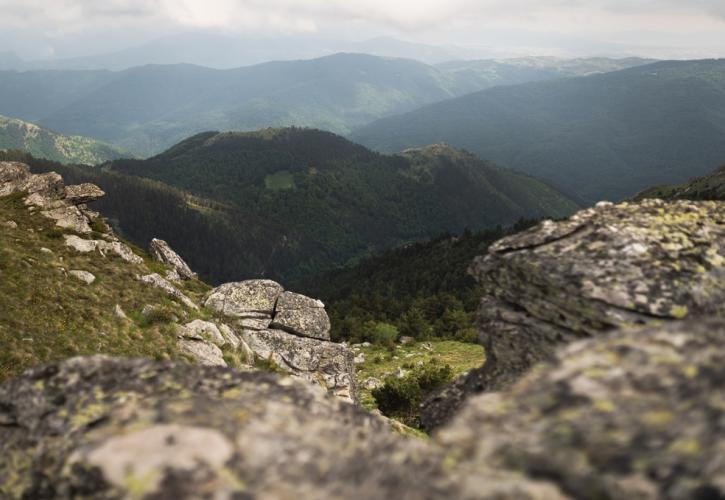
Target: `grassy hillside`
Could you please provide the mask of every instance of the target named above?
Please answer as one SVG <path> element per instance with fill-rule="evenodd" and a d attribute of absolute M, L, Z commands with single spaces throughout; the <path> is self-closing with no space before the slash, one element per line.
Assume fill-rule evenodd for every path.
<path fill-rule="evenodd" d="M 575 70 L 550 69 L 551 61 L 496 63 L 490 61 L 473 63 L 470 67 L 460 65 L 435 67 L 411 60 L 378 57 L 361 54 L 339 54 L 311 60 L 276 62 L 225 70 L 218 70 L 185 64 L 140 66 L 117 72 L 101 71 L 54 71 L 0 72 L 0 113 L 32 121 L 67 134 L 88 136 L 120 145 L 139 156 L 155 154 L 188 136 L 206 130 L 250 130 L 272 126 L 309 126 L 344 133 L 382 117 L 415 109 L 420 106 L 494 86 L 561 77 Z M 608 68 L 633 62 L 609 60 Z"/>
<path fill-rule="evenodd" d="M 0 199 L 0 326 L 0 381 L 18 374 L 31 366 L 76 355 L 104 354 L 162 359 L 176 356 L 176 334 L 172 326 L 171 315 L 189 319 L 193 313 L 171 302 L 165 292 L 139 282 L 135 275 L 161 271 L 165 266 L 147 261 L 140 265 L 128 264 L 112 254 L 102 258 L 99 253 L 81 254 L 64 246 L 63 231 L 54 226 L 54 222 L 35 212 L 29 212 L 19 195 L 11 195 Z M 198 298 L 209 288 L 197 281 L 185 284 L 184 293 Z M 67 273 L 71 270 L 83 270 L 94 274 L 97 280 L 89 286 Z M 156 306 L 161 313 L 153 317 L 144 317 L 141 312 L 145 305 Z M 114 311 L 118 304 L 128 316 L 128 320 L 118 317 Z"/>
<path fill-rule="evenodd" d="M 120 148 L 106 144 L 87 137 L 77 136 L 65 136 L 21 120 L 0 116 L 0 149 L 18 149 L 26 151 L 37 157 L 67 163 L 73 163 L 93 165 L 128 156 Z"/>
<path fill-rule="evenodd" d="M 330 133 L 306 129 L 269 129 L 252 133 L 206 133 L 195 136 L 148 160 L 123 160 L 111 163 L 109 169 L 122 174 L 152 178 L 214 203 L 232 220 L 242 216 L 248 223 L 232 236 L 247 240 L 250 233 L 267 231 L 272 239 L 264 251 L 264 258 L 274 262 L 274 268 L 263 266 L 255 275 L 271 275 L 294 281 L 403 243 L 432 237 L 446 231 L 461 232 L 466 228 L 479 229 L 512 223 L 521 217 L 564 216 L 577 208 L 575 204 L 547 186 L 529 177 L 499 168 L 446 146 L 437 146 L 393 156 L 380 155 Z M 210 243 L 208 249 L 199 256 L 201 273 L 209 268 L 203 262 L 217 259 L 217 246 Z M 167 231 L 160 233 L 182 251 L 186 242 Z M 227 266 L 228 272 L 249 273 L 249 267 L 233 269 Z"/>
<path fill-rule="evenodd" d="M 425 107 L 413 112 L 380 120 L 358 130 L 351 137 L 358 142 L 383 151 L 395 151 L 443 141 L 467 149 L 480 156 L 521 170 L 551 183 L 565 192 L 592 202 L 602 199 L 615 200 L 630 196 L 653 184 L 682 182 L 693 175 L 704 174 L 725 156 L 725 60 L 662 62 L 606 74 L 491 89 Z"/>
<path fill-rule="evenodd" d="M 725 200 L 725 165 L 708 175 L 692 179 L 685 183 L 677 185 L 663 186 L 659 186 L 648 189 L 638 194 L 634 199 L 656 198 L 672 200 L 680 199 L 693 200 Z"/>

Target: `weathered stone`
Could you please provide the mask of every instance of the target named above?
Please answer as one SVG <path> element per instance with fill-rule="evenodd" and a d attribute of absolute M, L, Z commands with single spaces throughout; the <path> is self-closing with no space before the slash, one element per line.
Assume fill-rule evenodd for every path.
<path fill-rule="evenodd" d="M 197 277 L 196 273 L 193 272 L 187 264 L 165 241 L 158 239 L 152 239 L 149 249 L 150 255 L 156 260 L 172 267 L 175 274 L 174 276 L 178 276 L 181 279 L 193 279 Z"/>
<path fill-rule="evenodd" d="M 272 317 L 277 299 L 283 291 L 282 285 L 270 280 L 249 280 L 244 282 L 226 283 L 212 290 L 208 295 L 204 304 L 206 308 L 227 316 L 241 318 L 257 318 Z"/>
<path fill-rule="evenodd" d="M 191 338 L 198 340 L 207 340 L 220 347 L 226 344 L 226 340 L 217 326 L 213 323 L 197 319 L 190 322 L 184 325 L 187 330 L 189 331 L 192 336 Z"/>
<path fill-rule="evenodd" d="M 377 389 L 383 386 L 384 384 L 381 380 L 373 377 L 368 377 L 370 378 L 365 379 L 362 384 L 364 388 L 368 390 L 372 390 Z"/>
<path fill-rule="evenodd" d="M 16 222 L 11 220 L 3 223 L 4 226 L 11 229 L 16 229 L 18 226 Z"/>
<path fill-rule="evenodd" d="M 89 285 L 93 283 L 97 278 L 91 273 L 86 271 L 80 270 L 69 270 L 69 274 L 75 278 Z"/>
<path fill-rule="evenodd" d="M 31 175 L 29 166 L 25 164 L 17 162 L 0 162 L 0 196 L 7 196 L 15 192 L 20 191 L 19 186 L 24 184 L 24 183 Z"/>
<path fill-rule="evenodd" d="M 65 205 L 60 207 L 49 210 L 43 210 L 41 213 L 45 216 L 56 221 L 56 226 L 60 227 L 64 229 L 69 229 L 82 234 L 87 234 L 92 232 L 88 219 L 82 214 L 78 207 L 71 205 Z"/>
<path fill-rule="evenodd" d="M 269 329 L 272 321 L 271 317 L 268 316 L 263 318 L 242 318 L 238 319 L 234 322 L 240 329 L 245 330 L 260 331 Z"/>
<path fill-rule="evenodd" d="M 118 304 L 116 304 L 114 308 L 114 314 L 120 319 L 124 320 L 128 320 L 128 317 L 122 307 Z"/>
<path fill-rule="evenodd" d="M 457 467 L 432 443 L 404 438 L 391 432 L 383 420 L 328 396 L 312 385 L 262 372 L 243 372 L 217 367 L 191 366 L 181 363 L 122 360 L 100 357 L 78 358 L 36 370 L 0 387 L 0 496 L 10 498 L 143 498 L 378 499 L 382 498 L 461 499 L 561 499 L 566 498 L 549 484 L 525 479 L 521 474 Z"/>
<path fill-rule="evenodd" d="M 357 402 L 357 394 L 355 376 L 355 370 L 352 351 L 340 344 L 301 337 L 278 330 L 270 330 L 257 332 L 247 331 L 242 332 L 242 338 L 259 359 L 272 361 L 280 367 L 294 375 L 314 383 L 322 385 L 330 393 L 350 402 Z"/>
<path fill-rule="evenodd" d="M 140 281 L 158 288 L 164 291 L 187 307 L 195 310 L 199 308 L 194 302 L 157 273 L 154 273 L 139 277 Z"/>
<path fill-rule="evenodd" d="M 140 256 L 136 255 L 128 246 L 119 241 L 90 240 L 81 238 L 75 235 L 64 235 L 65 245 L 70 247 L 81 253 L 88 253 L 96 250 L 104 256 L 107 251 L 115 254 L 128 263 L 137 264 L 142 264 L 143 260 Z"/>
<path fill-rule="evenodd" d="M 485 394 L 471 399 L 452 423 L 438 435 L 438 439 L 458 461 L 521 471 L 529 475 L 549 479 L 574 498 L 625 498 L 670 499 L 723 498 L 725 494 L 725 384 L 725 318 L 668 323 L 639 330 L 626 330 L 575 343 L 558 351 L 551 363 L 535 369 L 506 392 Z"/>
<path fill-rule="evenodd" d="M 177 341 L 177 348 L 182 352 L 192 357 L 199 365 L 208 366 L 228 366 L 223 358 L 223 353 L 219 347 L 205 340 L 197 340 L 182 338 Z"/>
<path fill-rule="evenodd" d="M 228 325 L 224 324 L 219 324 L 218 328 L 226 343 L 228 343 L 232 348 L 236 349 L 240 348 L 241 344 L 241 340 Z"/>
<path fill-rule="evenodd" d="M 297 293 L 283 292 L 278 298 L 271 327 L 283 330 L 296 335 L 324 340 L 330 340 L 330 321 L 322 302 Z"/>
<path fill-rule="evenodd" d="M 65 200 L 72 204 L 77 205 L 88 203 L 96 200 L 104 196 L 105 192 L 95 185 L 90 183 L 82 183 L 84 184 L 65 186 Z"/>
<path fill-rule="evenodd" d="M 430 398 L 424 405 L 421 418 L 425 427 L 431 430 L 449 419 L 469 394 L 505 387 L 539 361 L 550 359 L 557 346 L 622 327 L 647 324 L 656 321 L 674 321 L 690 315 L 714 314 L 725 315 L 725 203 L 648 200 L 638 203 L 600 204 L 561 222 L 547 221 L 525 232 L 506 238 L 492 245 L 487 256 L 476 258 L 470 270 L 485 293 L 479 311 L 480 339 L 486 350 L 487 363 Z"/>

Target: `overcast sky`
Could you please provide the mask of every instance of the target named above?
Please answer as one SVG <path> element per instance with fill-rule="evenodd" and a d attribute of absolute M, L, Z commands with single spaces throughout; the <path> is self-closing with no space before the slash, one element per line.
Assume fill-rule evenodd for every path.
<path fill-rule="evenodd" d="M 361 39 L 379 36 L 393 36 L 413 41 L 468 46 L 486 46 L 511 52 L 569 55 L 598 55 L 635 54 L 659 57 L 706 57 L 725 56 L 725 0 L 0 0 L 0 52 L 12 50 L 24 57 L 64 57 L 90 54 L 139 44 L 162 35 L 198 30 L 235 34 L 274 36 L 306 35 L 333 38 Z"/>

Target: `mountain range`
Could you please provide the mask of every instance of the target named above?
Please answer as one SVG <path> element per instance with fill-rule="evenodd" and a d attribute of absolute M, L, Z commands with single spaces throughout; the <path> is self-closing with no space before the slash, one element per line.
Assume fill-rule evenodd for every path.
<path fill-rule="evenodd" d="M 119 148 L 87 137 L 77 136 L 66 136 L 24 121 L 0 116 L 0 149 L 20 149 L 28 152 L 37 157 L 67 163 L 94 165 L 129 155 Z"/>
<path fill-rule="evenodd" d="M 385 116 L 411 111 L 425 105 L 495 86 L 551 79 L 642 64 L 645 60 L 582 59 L 566 63 L 555 59 L 521 59 L 508 62 L 481 61 L 434 66 L 415 61 L 348 53 L 307 60 L 268 63 L 232 69 L 220 70 L 186 64 L 174 65 L 148 65 L 115 72 L 108 70 L 0 72 L 0 113 L 37 123 L 66 134 L 85 135 L 121 146 L 138 156 L 152 155 L 195 133 L 207 130 L 252 130 L 273 126 L 308 126 L 344 134 Z"/>
<path fill-rule="evenodd" d="M 103 169 L 73 168 L 19 157 L 42 171 L 57 170 L 72 182 L 94 182 L 108 194 L 96 203 L 123 235 L 140 244 L 152 237 L 162 237 L 174 246 L 210 282 L 263 276 L 294 283 L 325 270 L 340 266 L 387 248 L 452 232 L 512 224 L 521 218 L 565 216 L 577 209 L 577 204 L 550 187 L 526 175 L 501 168 L 443 144 L 394 155 L 381 155 L 331 133 L 308 129 L 285 128 L 246 133 L 207 132 L 192 137 L 147 160 L 119 160 L 106 164 Z"/>
<path fill-rule="evenodd" d="M 361 128 L 351 135 L 353 140 L 382 151 L 395 151 L 442 141 L 467 149 L 481 157 L 521 170 L 546 181 L 565 192 L 591 203 L 604 199 L 616 200 L 631 196 L 650 185 L 682 182 L 695 175 L 704 175 L 725 156 L 725 60 L 661 62 L 603 74 L 494 88 L 426 106 L 416 111 L 382 119 Z"/>

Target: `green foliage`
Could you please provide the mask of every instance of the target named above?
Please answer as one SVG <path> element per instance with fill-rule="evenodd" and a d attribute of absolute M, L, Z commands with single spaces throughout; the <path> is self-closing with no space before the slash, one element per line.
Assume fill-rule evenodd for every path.
<path fill-rule="evenodd" d="M 524 171 L 588 202 L 622 199 L 654 184 L 683 182 L 694 175 L 703 175 L 725 158 L 725 142 L 721 139 L 725 124 L 725 59 L 694 61 L 667 61 L 605 74 L 494 88 L 427 106 L 410 113 L 382 119 L 356 131 L 351 137 L 358 142 L 382 151 L 397 151 L 422 144 L 444 141 L 457 147 L 466 148 L 484 158 Z"/>
<path fill-rule="evenodd" d="M 294 177 L 288 170 L 284 170 L 265 176 L 265 184 L 266 188 L 276 191 L 283 191 L 295 188 Z"/>
<path fill-rule="evenodd" d="M 388 251 L 378 256 L 365 259 L 352 266 L 326 273 L 308 282 L 307 293 L 319 297 L 325 302 L 331 318 L 333 339 L 354 342 L 372 341 L 368 334 L 370 326 L 381 322 L 395 325 L 401 335 L 421 340 L 436 339 L 451 339 L 469 342 L 477 342 L 477 332 L 473 324 L 481 294 L 467 270 L 474 257 L 485 254 L 490 244 L 510 233 L 520 231 L 531 225 L 533 221 L 521 220 L 509 230 L 500 228 L 475 233 L 466 232 L 457 237 L 445 235 L 433 240 Z"/>
<path fill-rule="evenodd" d="M 638 200 L 649 198 L 655 198 L 673 200 L 681 199 L 692 200 L 725 200 L 725 165 L 708 175 L 692 179 L 686 183 L 679 185 L 654 187 L 640 193 L 634 198 Z"/>
<path fill-rule="evenodd" d="M 368 331 L 367 340 L 372 343 L 390 348 L 390 349 L 394 348 L 395 343 L 398 338 L 399 334 L 397 327 L 387 323 L 380 322 L 378 323 L 371 322 L 367 327 Z"/>
<path fill-rule="evenodd" d="M 449 365 L 440 365 L 434 359 L 426 364 L 416 367 L 402 378 L 395 376 L 386 377 L 385 384 L 381 387 L 372 391 L 372 395 L 375 399 L 378 407 L 384 415 L 398 419 L 407 425 L 416 428 L 420 427 L 418 413 L 420 403 L 434 390 L 450 382 L 453 378 L 453 371 Z"/>
<path fill-rule="evenodd" d="M 67 163 L 79 163 L 93 165 L 130 155 L 118 148 L 87 137 L 75 136 L 65 136 L 24 121 L 0 116 L 0 149 L 22 149 L 37 157 Z"/>

